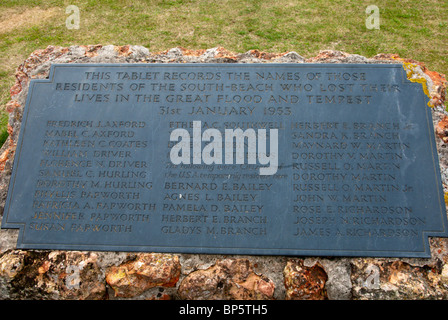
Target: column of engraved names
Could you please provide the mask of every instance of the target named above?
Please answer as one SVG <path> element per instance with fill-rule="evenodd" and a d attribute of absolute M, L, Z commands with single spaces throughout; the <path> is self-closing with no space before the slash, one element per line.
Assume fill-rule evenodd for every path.
<path fill-rule="evenodd" d="M 145 160 L 135 159 L 136 150 L 146 149 L 148 141 L 138 138 L 140 131 L 144 130 L 146 123 L 139 121 L 48 120 L 44 131 L 38 176 L 34 192 L 32 229 L 46 231 L 61 231 L 81 233 L 101 232 L 116 233 L 131 233 L 134 223 L 149 222 L 149 212 L 155 209 L 155 204 L 146 201 L 148 192 L 152 189 L 152 182 L 147 179 L 147 168 L 149 164 Z"/>
<path fill-rule="evenodd" d="M 293 123 L 292 139 L 294 211 L 294 235 L 302 237 L 327 237 L 331 236 L 354 237 L 413 237 L 418 235 L 417 229 L 422 227 L 425 223 L 424 219 L 412 217 L 413 207 L 399 201 L 397 195 L 401 193 L 412 195 L 414 188 L 404 183 L 400 172 L 405 154 L 411 147 L 410 142 L 401 140 L 399 123 L 391 122 L 372 123 L 362 122 L 317 122 L 313 123 Z"/>
<path fill-rule="evenodd" d="M 208 235 L 214 238 L 218 236 L 266 236 L 267 217 L 263 214 L 262 193 L 268 191 L 273 185 L 259 179 L 259 175 L 253 176 L 251 172 L 258 172 L 258 168 L 247 166 L 247 159 L 244 165 L 220 163 L 204 164 L 182 163 L 175 166 L 169 159 L 170 149 L 178 142 L 169 142 L 168 144 L 161 221 L 161 230 L 163 234 L 198 235 Z M 254 116 L 268 112 L 263 105 L 264 99 L 261 95 L 273 92 L 274 85 L 269 78 L 265 83 L 254 84 L 251 80 L 260 80 L 260 75 L 256 75 L 251 72 L 240 72 L 221 71 L 214 73 L 207 73 L 205 79 L 201 74 L 201 83 L 190 83 L 172 84 L 180 93 L 187 92 L 188 96 L 180 95 L 173 101 L 173 95 L 168 95 L 166 101 L 172 105 L 159 107 L 159 116 L 169 119 L 169 130 L 184 129 L 188 131 L 192 139 L 194 135 L 193 122 L 199 123 L 199 135 L 206 138 L 206 129 L 219 130 L 223 138 L 226 130 L 257 130 L 261 128 L 268 128 L 279 125 L 270 121 L 253 121 Z M 198 80 L 200 72 L 188 72 L 187 77 L 191 80 Z M 192 153 L 201 153 L 205 143 L 197 151 L 191 142 Z M 174 78 L 174 73 L 169 75 L 166 71 L 163 78 Z"/>
<path fill-rule="evenodd" d="M 262 236 L 267 234 L 266 224 L 268 219 L 263 210 L 263 193 L 269 192 L 273 185 L 267 176 L 260 177 L 257 165 L 239 164 L 228 165 L 224 164 L 183 164 L 175 165 L 167 158 L 164 175 L 162 212 L 161 219 L 161 230 L 163 234 L 226 236 Z M 172 143 L 168 143 L 168 153 Z"/>

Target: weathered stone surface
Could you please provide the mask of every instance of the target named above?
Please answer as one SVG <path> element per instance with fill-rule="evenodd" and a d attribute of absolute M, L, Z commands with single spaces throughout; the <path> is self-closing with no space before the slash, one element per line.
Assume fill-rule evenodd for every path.
<path fill-rule="evenodd" d="M 171 299 L 312 299 L 316 298 L 341 299 L 448 299 L 448 239 L 430 239 L 432 259 L 382 259 L 312 258 L 292 260 L 287 257 L 226 257 L 211 255 L 175 255 L 179 260 L 157 264 L 145 254 L 130 256 L 126 253 L 106 252 L 93 253 L 56 251 L 15 250 L 17 230 L 0 230 L 0 299 L 130 299 Z M 30 79 L 35 78 L 47 78 L 51 63 L 199 63 L 285 63 L 397 63 L 412 67 L 409 75 L 414 81 L 422 83 L 430 99 L 437 136 L 436 141 L 444 190 L 448 193 L 448 122 L 445 102 L 447 81 L 444 75 L 428 69 L 423 63 L 393 54 L 379 54 L 370 58 L 338 51 L 322 50 L 316 57 L 304 58 L 295 52 L 283 53 L 269 53 L 253 50 L 243 53 L 235 53 L 220 47 L 196 50 L 175 48 L 161 52 L 152 52 L 141 46 L 118 46 L 86 45 L 82 46 L 61 47 L 51 46 L 34 52 L 17 68 L 15 85 L 10 89 L 11 99 L 5 107 L 9 115 L 8 131 L 10 135 L 0 151 L 0 213 L 4 205 Z M 116 297 L 113 285 L 119 291 Z"/>
<path fill-rule="evenodd" d="M 311 266 L 306 266 L 303 260 L 300 259 L 296 260 L 292 260 L 288 261 L 284 270 L 284 274 L 286 291 L 286 300 L 322 300 L 327 299 L 327 295 L 325 287 L 326 281 L 328 280 L 328 276 L 322 266 L 317 262 Z"/>
<path fill-rule="evenodd" d="M 352 266 L 353 299 L 378 299 L 385 300 L 398 299 L 402 300 L 431 299 L 447 299 L 446 265 L 439 264 L 431 266 L 430 265 L 418 266 L 399 260 L 373 259 L 353 259 Z"/>
<path fill-rule="evenodd" d="M 53 251 L 30 251 L 14 250 L 8 252 L 1 256 L 0 261 L 0 299 L 51 299 L 74 300 L 97 300 L 106 298 L 106 290 L 104 280 L 101 272 L 96 263 L 96 254 L 92 253 Z"/>
<path fill-rule="evenodd" d="M 438 123 L 435 129 L 436 129 L 436 133 L 444 143 L 448 143 L 448 116 L 444 116 L 442 120 Z"/>
<path fill-rule="evenodd" d="M 181 272 L 181 268 L 178 256 L 167 254 L 144 253 L 139 255 L 133 260 L 125 262 L 118 266 L 112 266 L 108 271 L 106 275 L 106 283 L 111 286 L 115 293 L 115 297 L 123 297 L 128 298 L 137 296 L 149 289 L 157 286 L 170 287 L 175 286 L 179 278 Z"/>
<path fill-rule="evenodd" d="M 222 260 L 218 260 L 216 264 L 204 270 L 198 270 L 191 273 L 181 282 L 178 291 L 181 299 L 196 300 L 257 300 L 272 299 L 274 293 L 275 287 L 274 283 L 268 278 L 262 275 L 256 274 L 250 261 L 246 259 L 226 259 Z"/>
<path fill-rule="evenodd" d="M 351 270 L 350 259 L 336 258 L 330 260 L 328 259 L 318 259 L 319 263 L 321 264 L 328 278 L 325 284 L 325 289 L 329 300 L 348 300 L 352 298 L 351 287 L 352 289 L 351 276 Z M 313 264 L 309 263 L 305 260 L 305 265 L 312 266 L 315 262 Z"/>

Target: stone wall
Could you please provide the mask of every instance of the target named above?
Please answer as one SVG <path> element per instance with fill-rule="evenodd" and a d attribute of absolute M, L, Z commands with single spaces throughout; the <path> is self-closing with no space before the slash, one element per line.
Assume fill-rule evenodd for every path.
<path fill-rule="evenodd" d="M 1 230 L 0 232 L 0 299 L 90 300 L 97 299 L 141 299 L 162 300 L 177 299 L 194 300 L 198 299 L 282 300 L 305 299 L 309 300 L 328 299 L 332 300 L 367 299 L 448 299 L 448 239 L 430 238 L 432 259 L 412 259 L 261 256 L 141 253 L 32 250 L 16 250 L 17 230 Z M 0 151 L 0 206 L 3 211 L 24 107 L 30 78 L 47 78 L 51 63 L 171 63 L 175 62 L 202 63 L 400 63 L 409 69 L 408 78 L 422 83 L 431 101 L 444 190 L 448 191 L 448 114 L 445 110 L 446 79 L 443 75 L 427 69 L 422 63 L 390 54 L 381 54 L 371 58 L 335 51 L 323 51 L 315 57 L 307 59 L 294 52 L 275 54 L 254 50 L 244 53 L 236 54 L 219 47 L 206 50 L 189 50 L 177 48 L 158 53 L 150 53 L 148 49 L 138 46 L 92 46 L 52 47 L 33 52 L 17 69 L 15 83 L 11 90 L 11 99 L 5 107 L 10 115 L 8 129 L 10 135 Z"/>

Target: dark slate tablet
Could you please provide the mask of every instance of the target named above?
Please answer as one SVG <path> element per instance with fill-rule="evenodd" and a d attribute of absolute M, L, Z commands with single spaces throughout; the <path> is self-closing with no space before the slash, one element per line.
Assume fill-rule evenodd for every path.
<path fill-rule="evenodd" d="M 2 223 L 2 228 L 20 228 L 17 248 L 269 255 L 430 257 L 428 236 L 447 237 L 447 220 L 430 108 L 421 84 L 409 81 L 401 65 L 320 64 L 68 64 L 52 66 L 48 80 L 31 80 Z"/>

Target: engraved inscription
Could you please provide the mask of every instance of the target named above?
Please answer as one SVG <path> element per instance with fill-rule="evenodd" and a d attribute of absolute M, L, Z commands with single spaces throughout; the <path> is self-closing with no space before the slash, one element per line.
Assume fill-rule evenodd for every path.
<path fill-rule="evenodd" d="M 447 236 L 447 227 L 429 111 L 420 85 L 409 81 L 399 65 L 215 65 L 140 64 L 136 65 L 55 65 L 49 80 L 32 82 L 30 89 L 32 93 L 24 119 L 27 129 L 23 131 L 2 227 L 24 227 L 20 246 L 38 248 L 258 254 L 394 256 L 428 257 L 426 235 Z"/>
<path fill-rule="evenodd" d="M 134 222 L 150 222 L 150 212 L 156 209 L 155 203 L 143 202 L 141 196 L 143 191 L 152 190 L 152 182 L 144 179 L 147 175 L 146 171 L 149 165 L 147 161 L 133 160 L 133 148 L 146 146 L 148 142 L 135 139 L 138 134 L 147 124 L 143 121 L 98 121 L 82 120 L 76 121 L 47 119 L 43 137 L 42 152 L 39 164 L 39 172 L 33 195 L 33 216 L 29 228 L 36 231 L 93 232 L 130 233 Z M 123 214 L 123 209 L 134 212 Z"/>

